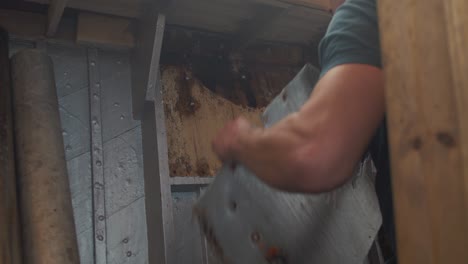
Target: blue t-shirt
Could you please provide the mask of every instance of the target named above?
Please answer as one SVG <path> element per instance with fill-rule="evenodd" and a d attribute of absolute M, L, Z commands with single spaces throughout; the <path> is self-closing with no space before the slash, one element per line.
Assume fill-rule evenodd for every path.
<path fill-rule="evenodd" d="M 322 70 L 321 76 L 334 67 L 343 64 L 353 63 L 354 64 L 366 64 L 381 67 L 378 21 L 376 6 L 376 0 L 347 0 L 343 5 L 338 8 L 328 28 L 325 36 L 320 43 L 319 48 L 319 58 Z"/>

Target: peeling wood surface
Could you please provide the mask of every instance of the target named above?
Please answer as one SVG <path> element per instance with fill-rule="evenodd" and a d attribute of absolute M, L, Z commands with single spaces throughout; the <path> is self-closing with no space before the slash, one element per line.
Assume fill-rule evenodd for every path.
<path fill-rule="evenodd" d="M 241 115 L 247 118 L 257 125 L 261 125 L 260 115 L 263 109 L 255 109 L 237 105 L 217 95 L 205 87 L 188 72 L 183 69 L 175 67 L 168 67 L 163 71 L 162 76 L 163 89 L 169 152 L 169 158 L 170 172 L 171 176 L 212 176 L 221 167 L 221 163 L 211 149 L 211 141 L 225 123 Z"/>

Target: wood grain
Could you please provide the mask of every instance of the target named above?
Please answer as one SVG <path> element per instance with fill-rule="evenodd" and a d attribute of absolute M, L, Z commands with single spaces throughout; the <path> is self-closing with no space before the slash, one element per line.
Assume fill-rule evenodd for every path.
<path fill-rule="evenodd" d="M 468 123 L 465 116 L 468 103 L 468 78 L 466 74 L 468 67 L 466 46 L 468 42 L 467 19 L 468 5 L 465 0 L 428 1 L 406 0 L 397 2 L 390 0 L 380 0 L 379 7 L 381 38 L 386 84 L 387 107 L 396 216 L 399 263 L 468 263 L 468 253 L 466 249 L 468 244 L 467 194 L 468 168 Z"/>
<path fill-rule="evenodd" d="M 80 12 L 78 19 L 78 23 L 76 40 L 80 44 L 90 44 L 107 47 L 110 47 L 118 49 L 128 49 L 134 47 L 135 38 L 132 29 L 132 21 L 128 19 L 85 12 Z"/>
<path fill-rule="evenodd" d="M 192 77 L 190 72 L 187 72 L 176 67 L 169 67 L 164 70 L 162 75 L 164 102 L 169 152 L 169 158 L 170 172 L 171 176 L 213 176 L 217 170 L 221 167 L 221 163 L 211 149 L 211 141 L 223 126 L 227 122 L 241 115 L 247 118 L 257 125 L 261 125 L 260 116 L 263 110 L 244 107 L 235 104 L 215 94 L 205 87 L 197 80 Z"/>
<path fill-rule="evenodd" d="M 55 35 L 59 24 L 61 19 L 68 0 L 51 0 L 48 11 L 48 23 L 46 35 L 50 37 Z"/>

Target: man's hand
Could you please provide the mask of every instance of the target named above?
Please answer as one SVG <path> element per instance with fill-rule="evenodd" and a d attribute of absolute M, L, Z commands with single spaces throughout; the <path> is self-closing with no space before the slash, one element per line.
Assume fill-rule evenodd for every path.
<path fill-rule="evenodd" d="M 222 161 L 226 161 L 235 159 L 235 154 L 239 147 L 239 139 L 241 135 L 245 135 L 251 132 L 252 128 L 251 124 L 243 117 L 240 117 L 228 123 L 220 131 L 215 139 L 213 140 L 212 145 L 214 151 Z"/>

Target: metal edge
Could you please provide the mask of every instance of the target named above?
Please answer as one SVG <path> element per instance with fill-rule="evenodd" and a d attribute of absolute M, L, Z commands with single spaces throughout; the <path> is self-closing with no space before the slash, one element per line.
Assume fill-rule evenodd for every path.
<path fill-rule="evenodd" d="M 107 252 L 105 198 L 105 185 L 103 159 L 102 119 L 101 114 L 101 88 L 99 72 L 98 55 L 98 50 L 95 48 L 88 48 L 87 52 L 88 56 L 89 86 L 90 117 L 91 145 L 91 165 L 93 188 L 93 213 L 94 247 L 95 264 L 107 264 Z"/>
<path fill-rule="evenodd" d="M 212 183 L 214 179 L 214 177 L 170 177 L 170 182 L 172 186 L 177 185 L 208 185 Z"/>

